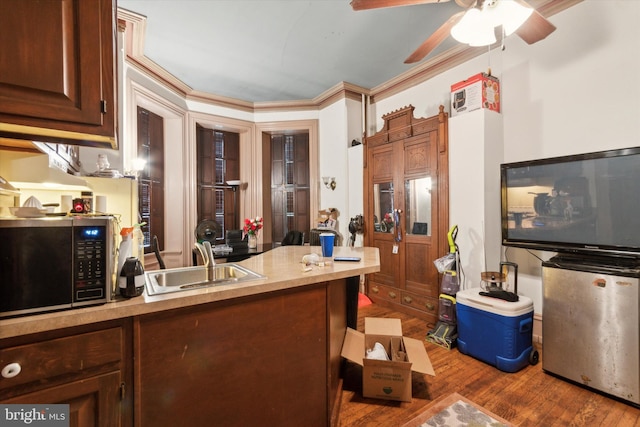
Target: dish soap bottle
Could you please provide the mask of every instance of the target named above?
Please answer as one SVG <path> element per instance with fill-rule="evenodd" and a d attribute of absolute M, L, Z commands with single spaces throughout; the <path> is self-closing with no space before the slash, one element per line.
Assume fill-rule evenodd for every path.
<path fill-rule="evenodd" d="M 141 228 L 147 223 L 143 222 L 144 223 L 134 224 L 133 229 L 132 235 L 133 245 L 135 245 L 132 250 L 134 252 L 131 256 L 137 257 L 140 261 L 140 262 L 144 264 L 144 235 Z"/>

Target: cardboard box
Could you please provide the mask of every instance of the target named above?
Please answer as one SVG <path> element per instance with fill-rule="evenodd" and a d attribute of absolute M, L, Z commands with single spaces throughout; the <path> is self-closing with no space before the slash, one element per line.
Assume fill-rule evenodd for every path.
<path fill-rule="evenodd" d="M 411 371 L 436 376 L 422 341 L 402 336 L 401 319 L 379 318 L 369 318 L 365 319 L 365 334 L 349 328 L 347 328 L 341 356 L 363 367 L 363 396 L 373 398 L 410 402 L 412 398 Z M 368 349 L 372 349 L 376 342 L 382 343 L 391 360 L 378 360 L 365 358 Z"/>
<path fill-rule="evenodd" d="M 457 115 L 482 108 L 486 108 L 500 113 L 500 86 L 499 81 L 496 77 L 483 73 L 479 73 L 465 80 L 457 83 L 451 86 L 451 115 L 452 117 Z"/>
<path fill-rule="evenodd" d="M 317 228 L 335 229 L 337 222 L 338 211 L 334 208 L 330 208 L 328 209 L 318 211 L 318 216 L 316 220 Z"/>

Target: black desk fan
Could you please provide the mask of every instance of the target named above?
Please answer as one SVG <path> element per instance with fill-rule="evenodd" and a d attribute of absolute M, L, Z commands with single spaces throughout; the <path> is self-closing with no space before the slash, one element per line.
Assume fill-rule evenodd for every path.
<path fill-rule="evenodd" d="M 216 236 L 221 235 L 221 228 L 220 224 L 216 221 L 207 219 L 200 222 L 197 226 L 195 230 L 196 243 L 201 243 L 207 241 L 211 244 L 212 248 L 215 247 Z M 197 251 L 193 250 L 193 265 L 198 265 L 197 260 Z"/>
<path fill-rule="evenodd" d="M 207 219 L 200 222 L 197 226 L 195 230 L 195 235 L 197 243 L 202 243 L 203 241 L 207 241 L 211 243 L 212 247 L 214 247 L 217 236 L 221 236 L 221 228 L 220 224 L 216 221 Z"/>

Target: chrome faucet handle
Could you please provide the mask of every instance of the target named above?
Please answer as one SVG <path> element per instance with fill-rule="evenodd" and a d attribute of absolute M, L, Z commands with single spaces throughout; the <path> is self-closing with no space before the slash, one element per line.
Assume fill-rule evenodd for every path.
<path fill-rule="evenodd" d="M 204 262 L 204 266 L 215 265 L 214 255 L 213 254 L 213 250 L 210 242 L 205 241 L 202 243 L 195 242 L 194 246 L 199 252 Z"/>
<path fill-rule="evenodd" d="M 206 254 L 206 265 L 210 267 L 211 267 L 215 266 L 215 262 L 214 255 L 211 243 L 208 241 L 204 241 L 202 245 L 203 245 L 205 254 Z"/>
<path fill-rule="evenodd" d="M 209 261 L 208 260 L 204 251 L 204 249 L 203 245 L 197 242 L 194 243 L 194 248 L 198 250 L 202 259 L 205 264 Z"/>
<path fill-rule="evenodd" d="M 208 241 L 203 241 L 203 243 L 196 242 L 194 246 L 197 248 L 200 253 L 203 260 L 206 273 L 207 281 L 211 281 L 214 280 L 215 272 L 215 261 L 214 254 L 211 243 Z"/>
<path fill-rule="evenodd" d="M 202 245 L 203 245 L 207 260 L 205 264 L 206 268 L 207 281 L 213 281 L 215 278 L 215 272 L 214 270 L 215 266 L 215 262 L 214 255 L 210 241 L 204 241 Z"/>

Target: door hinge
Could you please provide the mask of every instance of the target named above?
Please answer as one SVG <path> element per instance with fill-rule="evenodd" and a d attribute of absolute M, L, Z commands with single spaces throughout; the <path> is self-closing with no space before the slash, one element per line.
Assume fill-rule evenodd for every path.
<path fill-rule="evenodd" d="M 107 112 L 107 102 L 106 100 L 102 100 L 100 101 L 101 105 L 101 112 L 104 114 L 108 113 Z"/>
<path fill-rule="evenodd" d="M 126 394 L 125 388 L 125 384 L 123 381 L 120 385 L 120 401 L 125 400 Z"/>

